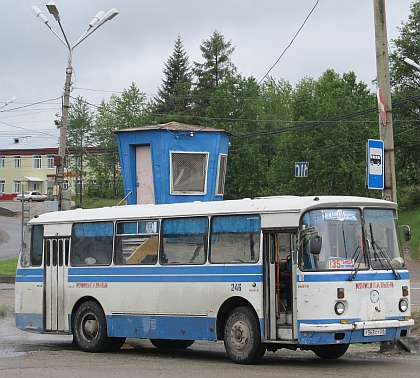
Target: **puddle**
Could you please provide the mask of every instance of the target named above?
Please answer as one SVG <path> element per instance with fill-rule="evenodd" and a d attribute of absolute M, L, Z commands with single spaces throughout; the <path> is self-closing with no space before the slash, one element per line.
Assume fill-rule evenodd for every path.
<path fill-rule="evenodd" d="M 12 349 L 10 350 L 0 350 L 0 358 L 14 357 L 18 357 L 26 355 L 33 352 L 19 352 Z"/>

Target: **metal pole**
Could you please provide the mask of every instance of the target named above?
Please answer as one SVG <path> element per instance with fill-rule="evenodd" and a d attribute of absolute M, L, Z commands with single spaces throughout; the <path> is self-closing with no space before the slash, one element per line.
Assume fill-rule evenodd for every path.
<path fill-rule="evenodd" d="M 57 163 L 56 178 L 56 185 L 58 185 L 58 194 L 59 210 L 61 210 L 62 200 L 62 188 L 64 180 L 64 161 L 66 148 L 66 144 L 68 121 L 68 117 L 70 105 L 70 93 L 72 70 L 72 49 L 69 47 L 68 64 L 66 71 L 66 77 L 64 89 L 64 96 L 62 108 L 62 120 L 60 130 L 59 150 L 58 152 L 59 158 Z"/>
<path fill-rule="evenodd" d="M 21 210 L 22 214 L 21 235 L 21 248 L 23 248 L 24 236 L 24 193 L 23 182 L 21 182 L 21 200 L 22 206 Z"/>
<path fill-rule="evenodd" d="M 382 90 L 386 112 L 386 125 L 383 125 L 379 119 L 379 125 L 380 139 L 384 141 L 384 188 L 382 191 L 382 198 L 391 201 L 397 202 L 396 179 L 395 170 L 394 147 L 394 142 L 392 116 L 392 108 L 390 84 L 388 46 L 386 24 L 386 17 L 385 0 L 374 0 L 375 39 L 376 51 L 377 77 L 378 87 Z"/>

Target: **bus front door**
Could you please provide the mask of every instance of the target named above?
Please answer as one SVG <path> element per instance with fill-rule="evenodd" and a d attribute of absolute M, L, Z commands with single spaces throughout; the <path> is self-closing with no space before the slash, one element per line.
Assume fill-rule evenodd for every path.
<path fill-rule="evenodd" d="M 264 314 L 266 335 L 265 336 L 267 340 L 294 340 L 293 316 L 294 300 L 293 291 L 294 283 L 292 271 L 292 251 L 294 248 L 296 232 L 288 230 L 265 231 L 263 236 L 264 254 Z"/>
<path fill-rule="evenodd" d="M 45 309 L 44 307 L 45 331 L 68 331 L 68 324 L 65 310 L 66 306 L 66 288 L 67 284 L 69 253 L 69 238 L 53 238 L 51 239 L 45 239 L 44 251 L 45 255 L 45 272 L 44 276 L 45 278 L 44 293 L 45 297 L 44 301 Z"/>

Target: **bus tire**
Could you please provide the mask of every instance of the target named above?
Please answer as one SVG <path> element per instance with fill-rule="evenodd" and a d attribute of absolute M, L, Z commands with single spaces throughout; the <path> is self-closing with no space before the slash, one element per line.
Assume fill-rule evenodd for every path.
<path fill-rule="evenodd" d="M 261 333 L 258 318 L 250 308 L 246 307 L 239 307 L 232 310 L 229 314 L 226 321 L 224 333 L 224 343 L 227 354 L 235 363 L 242 364 L 254 364 L 260 361 L 266 351 L 266 347 L 261 342 Z"/>
<path fill-rule="evenodd" d="M 104 352 L 110 349 L 109 339 L 107 335 L 107 327 L 105 315 L 101 307 L 95 301 L 86 301 L 80 305 L 75 314 L 72 326 L 73 328 L 74 340 L 81 349 L 86 352 Z"/>
<path fill-rule="evenodd" d="M 313 352 L 319 357 L 323 359 L 336 359 L 340 357 L 345 354 L 349 346 L 349 344 L 334 344 L 332 345 L 323 345 L 313 348 Z"/>
<path fill-rule="evenodd" d="M 195 340 L 184 340 L 162 339 L 149 339 L 152 344 L 152 345 L 159 349 L 185 349 L 192 345 L 193 344 Z"/>

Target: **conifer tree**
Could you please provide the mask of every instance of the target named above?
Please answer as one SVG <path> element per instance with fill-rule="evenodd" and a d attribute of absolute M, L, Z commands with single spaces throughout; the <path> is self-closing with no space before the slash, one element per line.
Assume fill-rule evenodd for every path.
<path fill-rule="evenodd" d="M 174 45 L 173 54 L 168 58 L 163 71 L 165 77 L 162 81 L 162 86 L 158 91 L 158 95 L 155 99 L 155 107 L 156 119 L 162 121 L 178 119 L 180 116 L 184 116 L 188 110 L 190 105 L 190 95 L 192 76 L 191 67 L 189 62 L 189 58 L 185 50 L 180 36 L 178 35 Z"/>
<path fill-rule="evenodd" d="M 205 109 L 209 106 L 211 96 L 215 89 L 227 78 L 234 75 L 237 70 L 236 66 L 231 62 L 231 56 L 235 49 L 232 45 L 231 41 L 226 41 L 223 35 L 219 31 L 214 31 L 212 35 L 208 40 L 204 40 L 200 46 L 204 63 L 200 63 L 194 62 L 193 72 L 196 77 L 196 84 L 193 92 L 194 114 L 201 116 L 205 115 Z"/>

